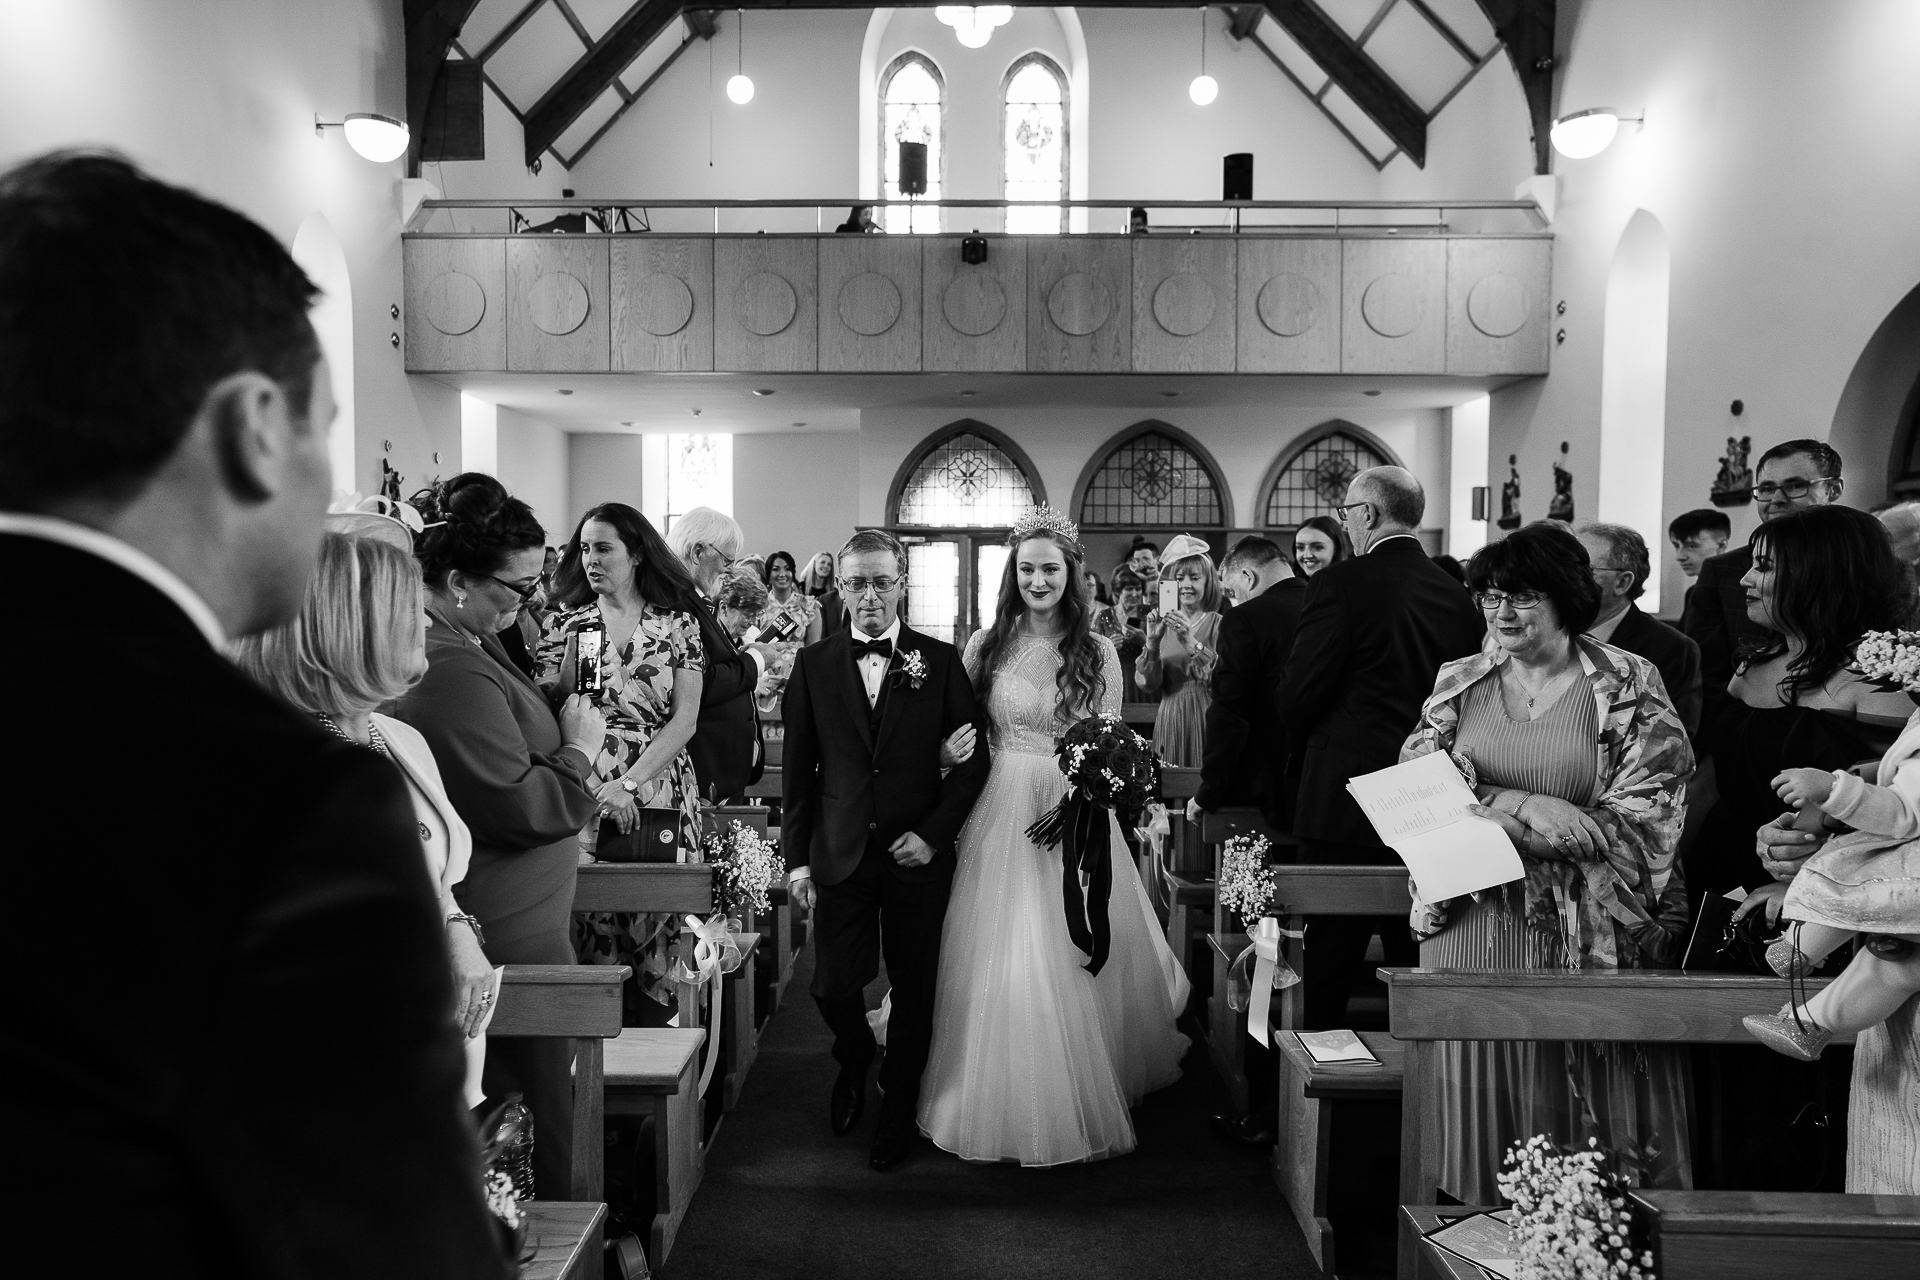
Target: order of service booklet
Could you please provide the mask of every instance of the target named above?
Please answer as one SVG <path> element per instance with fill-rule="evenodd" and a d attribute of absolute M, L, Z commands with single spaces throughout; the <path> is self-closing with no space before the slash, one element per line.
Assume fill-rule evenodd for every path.
<path fill-rule="evenodd" d="M 1497 824 L 1466 812 L 1478 801 L 1447 754 L 1437 751 L 1411 761 L 1350 779 L 1347 788 L 1383 840 L 1403 859 L 1423 902 L 1438 903 L 1522 878 L 1525 873 L 1519 857 L 1506 833 Z"/>
<path fill-rule="evenodd" d="M 1427 1239 L 1451 1253 L 1477 1266 L 1486 1275 L 1511 1280 L 1518 1275 L 1519 1263 L 1517 1243 L 1513 1233 L 1514 1214 L 1510 1209 L 1495 1213 L 1477 1213 L 1459 1219 L 1427 1235 Z"/>

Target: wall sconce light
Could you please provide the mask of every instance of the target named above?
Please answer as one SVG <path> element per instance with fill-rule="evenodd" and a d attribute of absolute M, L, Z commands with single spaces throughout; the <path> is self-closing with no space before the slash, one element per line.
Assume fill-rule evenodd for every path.
<path fill-rule="evenodd" d="M 1600 107 L 1587 109 L 1557 118 L 1551 127 L 1550 139 L 1554 149 L 1570 159 L 1586 159 L 1598 154 L 1612 142 L 1623 119 L 1614 108 Z M 1624 118 L 1624 122 L 1644 126 L 1643 117 Z"/>
<path fill-rule="evenodd" d="M 388 116 L 372 113 L 350 113 L 341 121 L 331 122 L 323 121 L 315 114 L 315 135 L 323 138 L 326 127 L 342 127 L 349 146 L 363 158 L 376 163 L 386 163 L 404 155 L 410 142 L 407 123 Z"/>

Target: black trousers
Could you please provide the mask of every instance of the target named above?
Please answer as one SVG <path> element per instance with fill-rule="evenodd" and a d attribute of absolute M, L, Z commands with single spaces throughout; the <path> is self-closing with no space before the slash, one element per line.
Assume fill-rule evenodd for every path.
<path fill-rule="evenodd" d="M 1347 1026 L 1347 1004 L 1354 985 L 1366 977 L 1365 957 L 1371 938 L 1377 933 L 1381 937 L 1387 966 L 1418 966 L 1418 947 L 1409 930 L 1406 911 L 1396 916 L 1306 916 L 1303 1016 L 1306 1030 L 1338 1029 Z M 1388 848 L 1303 841 L 1298 861 L 1302 865 L 1401 865 L 1397 856 Z"/>
<path fill-rule="evenodd" d="M 908 880 L 900 876 L 892 855 L 877 845 L 870 847 L 854 872 L 838 884 L 818 886 L 814 925 L 817 935 L 812 995 L 834 1035 L 833 1057 L 845 1068 L 863 1072 L 878 1051 L 867 1018 L 863 990 L 876 979 L 883 953 L 892 989 L 887 1052 L 879 1077 L 885 1114 L 905 1120 L 917 1110 L 921 1078 L 929 1056 L 941 937 L 955 863 L 951 856 L 937 856 L 926 879 Z"/>

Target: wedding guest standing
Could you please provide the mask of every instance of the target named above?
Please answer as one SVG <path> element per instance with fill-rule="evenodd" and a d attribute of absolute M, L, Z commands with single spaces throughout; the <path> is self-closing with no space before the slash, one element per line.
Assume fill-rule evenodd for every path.
<path fill-rule="evenodd" d="M 1212 677 L 1212 703 L 1206 715 L 1201 788 L 1189 805 L 1189 818 L 1228 806 L 1255 806 L 1274 830 L 1290 830 L 1294 797 L 1288 779 L 1289 752 L 1274 698 L 1291 651 L 1306 595 L 1306 581 L 1294 574 L 1280 548 L 1269 539 L 1254 534 L 1240 540 L 1228 554 L 1220 576 L 1232 586 L 1241 603 L 1223 615 L 1218 631 L 1218 657 Z"/>
<path fill-rule="evenodd" d="M 1294 563 L 1304 577 L 1311 579 L 1330 566 L 1352 558 L 1354 552 L 1347 533 L 1339 521 L 1327 516 L 1315 516 L 1304 521 L 1295 532 L 1293 541 Z"/>
<path fill-rule="evenodd" d="M 715 599 L 716 617 L 722 631 L 737 644 L 754 625 L 767 603 L 767 587 L 752 571 L 736 568 L 723 575 Z"/>
<path fill-rule="evenodd" d="M 1152 740 L 1157 751 L 1170 766 L 1195 768 L 1202 764 L 1206 713 L 1211 700 L 1209 686 L 1216 657 L 1221 600 L 1219 581 L 1205 542 L 1182 533 L 1168 542 L 1159 581 L 1173 583 L 1176 589 L 1176 607 L 1164 613 L 1156 607 L 1147 615 L 1143 650 L 1136 662 L 1136 685 L 1148 698 L 1159 698 Z"/>
<path fill-rule="evenodd" d="M 1499 824 L 1522 857 L 1525 879 L 1447 903 L 1414 903 L 1422 966 L 1482 970 L 1583 970 L 1669 967 L 1676 964 L 1687 922 L 1682 895 L 1671 892 L 1693 758 L 1688 739 L 1651 662 L 1581 634 L 1591 628 L 1601 597 L 1579 540 L 1559 526 L 1541 521 L 1476 552 L 1468 576 L 1494 644 L 1442 667 L 1402 760 L 1445 750 L 1470 763 L 1481 816 Z M 1440 1187 L 1466 1203 L 1497 1203 L 1496 1175 L 1511 1143 L 1544 1132 L 1557 1144 L 1584 1147 L 1590 1138 L 1621 1157 L 1641 1186 L 1692 1188 L 1688 1058 L 1684 1046 L 1529 1042 L 1441 1042 L 1440 1175 Z"/>
<path fill-rule="evenodd" d="M 588 784 L 591 760 L 606 733 L 602 713 L 583 698 L 567 698 L 557 717 L 542 693 L 511 661 L 497 639 L 539 584 L 545 534 L 529 507 L 489 475 L 463 473 L 412 499 L 428 524 L 415 546 L 427 594 L 427 674 L 397 705 L 396 716 L 421 732 L 439 766 L 447 794 L 473 838 L 468 876 L 454 891 L 464 910 L 479 919 L 494 964 L 572 965 L 571 918 L 579 856 L 578 834 L 598 807 Z M 499 1039 L 488 1053 L 486 1087 L 490 1097 L 521 1091 L 535 1118 L 535 1188 L 566 1186 L 571 1180 L 572 1053 L 565 1040 Z"/>
<path fill-rule="evenodd" d="M 602 639 L 595 702 L 605 713 L 605 732 L 592 757 L 590 779 L 601 817 L 592 833 L 595 849 L 633 834 L 647 812 L 678 828 L 678 861 L 699 861 L 700 821 L 695 773 L 687 748 L 698 724 L 704 663 L 701 617 L 708 612 L 682 566 L 640 511 L 621 503 L 606 503 L 586 511 L 564 551 L 558 578 L 558 611 L 549 618 L 537 652 L 538 681 L 553 699 L 578 686 L 581 630 L 598 627 Z M 632 966 L 626 1009 L 629 1026 L 666 1026 L 676 1003 L 667 977 L 678 916 L 593 913 L 575 917 L 575 942 L 585 963 Z"/>
<path fill-rule="evenodd" d="M 1654 662 L 1665 691 L 1690 738 L 1699 730 L 1702 699 L 1698 645 L 1678 630 L 1640 610 L 1635 602 L 1642 596 L 1652 572 L 1650 549 L 1638 532 L 1624 525 L 1594 522 L 1579 527 L 1578 537 L 1589 557 L 1593 579 L 1600 593 L 1599 611 L 1588 631 L 1594 638 Z"/>
<path fill-rule="evenodd" d="M 76 583 L 111 616 L 68 627 L 10 627 L 0 641 L 11 682 L 3 725 L 20 752 L 8 767 L 9 917 L 0 937 L 0 1083 L 12 1105 L 9 1269 L 31 1276 L 133 1270 L 163 1276 L 301 1276 L 324 1280 L 504 1280 L 511 1272 L 481 1194 L 473 1127 L 460 1097 L 463 1069 L 442 906 L 423 871 L 415 814 L 399 771 L 261 689 L 224 657 L 226 641 L 279 626 L 301 609 L 331 488 L 332 379 L 307 314 L 318 292 L 272 235 L 240 215 L 105 156 L 65 153 L 32 160 L 0 176 L 0 561 L 13 583 Z M 89 995 L 77 990 L 73 907 L 106 893 L 140 928 L 137 971 Z M 114 764 L 109 797 L 99 767 L 119 734 L 157 731 L 146 747 Z"/>
<path fill-rule="evenodd" d="M 1302 764 L 1293 832 L 1301 840 L 1301 863 L 1400 865 L 1345 788 L 1349 778 L 1393 765 L 1442 664 L 1477 652 L 1486 630 L 1470 596 L 1428 558 L 1414 533 L 1424 513 L 1425 493 L 1411 473 L 1395 466 L 1364 470 L 1351 482 L 1341 512 L 1357 555 L 1323 569 L 1311 580 L 1279 694 L 1279 717 Z M 1350 986 L 1363 974 L 1369 939 L 1378 931 L 1389 965 L 1414 965 L 1418 960 L 1404 917 L 1310 917 L 1307 922 L 1304 1020 L 1309 1030 L 1343 1027 Z"/>
<path fill-rule="evenodd" d="M 1695 582 L 1705 561 L 1723 553 L 1731 534 L 1731 522 L 1724 512 L 1710 507 L 1690 510 L 1676 517 L 1668 526 L 1668 538 L 1675 562 L 1688 580 L 1682 606 L 1683 615 L 1692 598 Z"/>
<path fill-rule="evenodd" d="M 701 798 L 726 803 L 743 797 L 746 787 L 761 776 L 763 761 L 760 727 L 754 695 L 774 655 L 763 645 L 739 645 L 722 630 L 711 606 L 724 574 L 736 561 L 745 539 L 734 518 L 712 508 L 697 507 L 677 518 L 665 541 L 699 591 L 701 607 L 697 614 L 705 663 L 702 675 L 699 722 L 689 748 Z"/>
<path fill-rule="evenodd" d="M 1124 565 L 1112 574 L 1113 604 L 1097 612 L 1093 629 L 1113 642 L 1121 662 L 1123 700 L 1147 700 L 1149 695 L 1141 689 L 1135 677 L 1137 661 L 1145 646 L 1145 634 L 1141 624 L 1145 582 Z"/>
<path fill-rule="evenodd" d="M 818 641 L 822 636 L 821 608 L 817 598 L 800 589 L 793 557 L 785 551 L 777 551 L 766 557 L 767 602 L 757 620 L 764 630 L 785 617 L 793 627 L 795 632 L 787 643 L 795 649 Z"/>
<path fill-rule="evenodd" d="M 802 589 L 817 601 L 820 609 L 822 637 L 830 636 L 848 626 L 844 605 L 835 584 L 834 553 L 822 551 L 814 555 L 802 580 Z"/>
<path fill-rule="evenodd" d="M 1135 535 L 1130 543 L 1125 566 L 1146 581 L 1156 580 L 1160 572 L 1159 545 L 1143 535 Z"/>

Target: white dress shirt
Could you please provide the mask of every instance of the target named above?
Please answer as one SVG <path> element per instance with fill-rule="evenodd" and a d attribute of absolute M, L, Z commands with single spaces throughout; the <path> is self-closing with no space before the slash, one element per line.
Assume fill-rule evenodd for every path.
<path fill-rule="evenodd" d="M 1385 535 L 1369 544 L 1364 554 L 1369 554 L 1389 541 L 1400 538 L 1407 538 L 1415 540 L 1417 544 L 1419 540 L 1415 534 L 1408 532 L 1398 532 Z"/>
<path fill-rule="evenodd" d="M 0 533 L 36 538 L 63 545 L 106 560 L 148 583 L 175 603 L 216 650 L 224 651 L 227 639 L 221 623 L 202 597 L 173 572 L 146 553 L 128 543 L 96 529 L 57 517 L 0 511 Z"/>
<path fill-rule="evenodd" d="M 865 654 L 856 661 L 863 680 L 870 707 L 877 705 L 889 661 L 876 654 Z M 897 652 L 901 624 L 898 617 L 879 637 L 869 637 L 856 627 L 850 628 L 854 641 L 862 643 L 877 641 L 886 641 L 892 644 Z"/>

